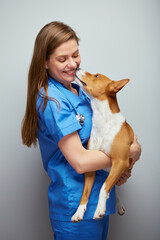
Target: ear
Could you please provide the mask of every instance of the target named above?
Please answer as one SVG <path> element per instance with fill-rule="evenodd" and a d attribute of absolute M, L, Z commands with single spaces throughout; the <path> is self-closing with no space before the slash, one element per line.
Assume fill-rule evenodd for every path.
<path fill-rule="evenodd" d="M 122 89 L 130 80 L 131 79 L 122 79 L 124 80 L 117 81 L 113 81 L 108 85 L 110 85 L 109 88 L 110 86 L 110 91 L 116 93 Z"/>
<path fill-rule="evenodd" d="M 45 69 L 48 69 L 48 61 L 46 60 L 44 65 Z"/>

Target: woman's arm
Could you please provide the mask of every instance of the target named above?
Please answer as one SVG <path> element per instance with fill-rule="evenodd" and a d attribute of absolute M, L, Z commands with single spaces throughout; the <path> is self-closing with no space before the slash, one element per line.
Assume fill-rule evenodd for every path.
<path fill-rule="evenodd" d="M 70 134 L 65 136 L 59 141 L 58 145 L 60 149 L 64 156 L 73 168 L 80 174 L 82 173 L 94 171 L 111 167 L 112 163 L 111 164 L 111 159 L 103 152 L 96 150 L 88 150 L 84 148 L 82 144 L 79 136 L 77 132 L 74 132 Z"/>

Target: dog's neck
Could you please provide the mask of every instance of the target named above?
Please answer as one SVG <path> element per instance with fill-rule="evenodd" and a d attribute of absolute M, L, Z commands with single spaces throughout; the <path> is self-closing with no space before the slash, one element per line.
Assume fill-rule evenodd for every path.
<path fill-rule="evenodd" d="M 95 98 L 91 98 L 91 105 L 93 112 L 93 117 L 94 119 L 98 119 L 99 122 L 103 121 L 102 120 L 106 122 L 112 121 L 114 119 L 118 117 L 122 118 L 124 121 L 124 118 L 120 112 L 120 110 L 116 99 L 115 98 L 114 102 L 107 99 L 102 101 L 99 100 Z"/>
<path fill-rule="evenodd" d="M 112 113 L 116 113 L 120 112 L 120 111 L 117 100 L 116 94 L 114 95 L 108 95 L 106 100 L 106 96 L 104 95 L 102 95 L 98 97 L 98 100 L 103 101 L 107 100 L 111 111 Z"/>
<path fill-rule="evenodd" d="M 119 113 L 120 111 L 117 100 L 116 95 L 112 96 L 108 96 L 108 98 L 107 98 L 110 109 L 112 113 Z"/>

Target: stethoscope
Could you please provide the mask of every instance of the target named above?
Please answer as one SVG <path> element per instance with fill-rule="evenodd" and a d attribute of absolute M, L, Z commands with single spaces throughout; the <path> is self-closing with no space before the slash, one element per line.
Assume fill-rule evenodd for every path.
<path fill-rule="evenodd" d="M 63 86 L 62 88 L 59 88 L 59 86 L 57 86 L 56 82 L 53 82 L 53 79 L 49 77 L 49 78 L 55 86 L 56 87 L 63 93 L 66 98 L 73 108 L 76 113 L 76 117 L 81 126 L 83 126 L 85 119 L 85 117 L 83 115 L 76 111 L 76 109 L 72 103 L 70 101 L 64 92 Z"/>
<path fill-rule="evenodd" d="M 85 117 L 81 114 L 79 114 L 76 110 L 77 114 L 76 117 L 79 122 L 81 126 L 83 126 L 85 119 Z"/>

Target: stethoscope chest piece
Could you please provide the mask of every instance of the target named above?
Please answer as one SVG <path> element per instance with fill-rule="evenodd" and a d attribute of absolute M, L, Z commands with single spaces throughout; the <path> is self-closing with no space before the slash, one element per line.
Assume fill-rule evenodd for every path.
<path fill-rule="evenodd" d="M 81 114 L 79 114 L 78 111 L 76 117 L 79 122 L 81 126 L 83 126 L 85 119 L 85 117 Z"/>

